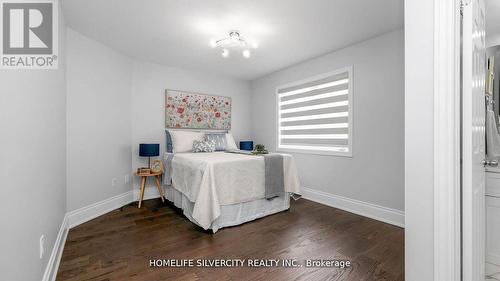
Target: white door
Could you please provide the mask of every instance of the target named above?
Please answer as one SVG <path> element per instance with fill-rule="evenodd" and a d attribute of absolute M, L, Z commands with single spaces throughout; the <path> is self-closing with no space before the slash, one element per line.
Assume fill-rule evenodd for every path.
<path fill-rule="evenodd" d="M 463 42 L 462 65 L 463 82 L 462 101 L 463 106 L 462 121 L 462 181 L 462 232 L 463 246 L 462 259 L 463 281 L 470 281 L 484 280 L 485 208 L 485 172 L 483 164 L 485 157 L 485 35 L 485 19 L 484 0 L 472 0 L 464 6 L 463 13 L 462 44 Z"/>

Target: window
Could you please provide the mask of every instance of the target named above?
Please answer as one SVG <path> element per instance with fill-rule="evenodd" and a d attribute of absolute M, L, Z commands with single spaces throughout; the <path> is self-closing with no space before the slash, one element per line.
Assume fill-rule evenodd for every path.
<path fill-rule="evenodd" d="M 352 67 L 346 68 L 283 86 L 277 88 L 277 145 L 278 151 L 286 151 L 347 156 L 352 156 Z"/>

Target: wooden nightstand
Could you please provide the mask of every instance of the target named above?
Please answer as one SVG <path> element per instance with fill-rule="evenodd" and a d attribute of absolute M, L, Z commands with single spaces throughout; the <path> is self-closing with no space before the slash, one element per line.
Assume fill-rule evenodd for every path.
<path fill-rule="evenodd" d="M 160 172 L 159 172 L 157 173 L 143 174 L 135 173 L 136 176 L 141 177 L 140 191 L 140 195 L 139 199 L 138 208 L 141 208 L 142 203 L 144 195 L 145 185 L 148 177 L 152 177 L 155 181 L 158 191 L 162 200 L 163 203 L 164 201 L 164 195 L 161 187 L 160 176 L 164 173 Z"/>

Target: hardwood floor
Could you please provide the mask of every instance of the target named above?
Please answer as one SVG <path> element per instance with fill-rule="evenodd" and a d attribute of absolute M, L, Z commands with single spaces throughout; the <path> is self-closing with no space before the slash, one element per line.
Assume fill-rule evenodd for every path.
<path fill-rule="evenodd" d="M 145 201 L 142 209 L 138 209 L 134 203 L 71 229 L 68 236 L 57 276 L 57 280 L 220 280 L 404 280 L 404 229 L 303 199 L 293 202 L 290 210 L 238 226 L 222 229 L 214 235 L 196 226 L 183 216 L 179 209 L 156 199 Z M 181 268 L 163 267 L 149 267 L 150 259 L 218 259 L 297 259 L 301 264 L 306 259 L 346 259 L 352 261 L 352 266 L 348 268 L 289 268 L 280 267 L 258 268 L 249 267 L 217 268 L 185 267 Z"/>

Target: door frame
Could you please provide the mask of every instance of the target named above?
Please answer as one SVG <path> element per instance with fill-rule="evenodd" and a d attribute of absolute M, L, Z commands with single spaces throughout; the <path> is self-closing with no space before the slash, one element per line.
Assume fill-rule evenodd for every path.
<path fill-rule="evenodd" d="M 460 18 L 461 0 L 436 0 L 434 6 L 434 17 L 435 21 L 434 34 L 434 280 L 461 280 L 461 173 L 460 169 L 461 139 L 461 114 L 460 39 Z"/>

